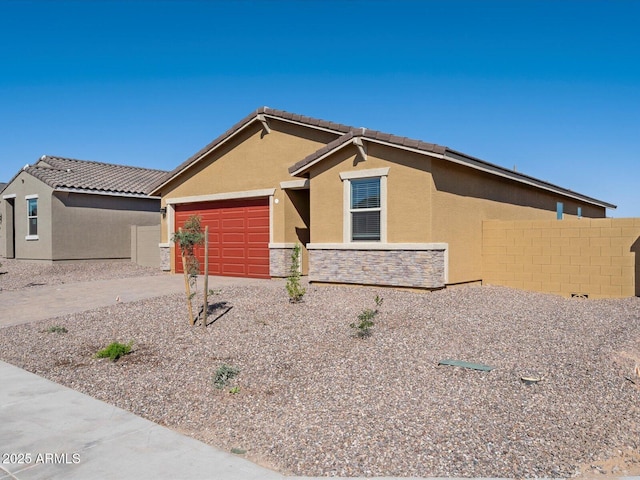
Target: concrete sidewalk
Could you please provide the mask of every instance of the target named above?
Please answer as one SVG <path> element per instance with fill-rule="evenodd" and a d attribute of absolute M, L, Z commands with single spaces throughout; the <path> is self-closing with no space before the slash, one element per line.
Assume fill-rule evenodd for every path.
<path fill-rule="evenodd" d="M 227 479 L 231 480 L 282 479 L 282 475 L 259 466 L 240 457 L 219 450 L 108 404 L 49 381 L 6 363 L 0 362 L 0 460 L 0 479 L 44 479 Z"/>

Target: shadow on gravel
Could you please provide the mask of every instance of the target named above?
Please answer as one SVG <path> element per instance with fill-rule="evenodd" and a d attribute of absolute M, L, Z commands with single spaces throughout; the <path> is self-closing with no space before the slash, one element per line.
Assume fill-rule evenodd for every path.
<path fill-rule="evenodd" d="M 233 307 L 232 305 L 228 305 L 228 302 L 222 301 L 223 302 L 218 302 L 208 305 L 207 312 L 207 320 L 209 320 L 206 325 L 211 325 L 229 312 Z M 224 310 L 215 317 L 216 318 L 211 319 L 211 317 L 215 312 L 220 310 Z M 203 308 L 201 308 L 198 315 L 200 317 L 203 312 Z"/>

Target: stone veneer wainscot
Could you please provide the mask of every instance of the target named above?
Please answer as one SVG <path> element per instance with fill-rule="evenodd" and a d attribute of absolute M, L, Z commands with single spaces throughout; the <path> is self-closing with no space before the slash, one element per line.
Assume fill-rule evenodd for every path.
<path fill-rule="evenodd" d="M 443 288 L 447 281 L 447 243 L 415 244 L 353 244 L 309 244 L 309 281 L 314 282 L 379 285 L 432 289 Z"/>

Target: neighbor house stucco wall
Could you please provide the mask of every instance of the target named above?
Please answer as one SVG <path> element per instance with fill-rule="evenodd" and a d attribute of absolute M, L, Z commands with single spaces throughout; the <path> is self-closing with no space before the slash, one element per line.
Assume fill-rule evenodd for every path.
<path fill-rule="evenodd" d="M 160 200 L 151 198 L 138 198 L 62 192 L 53 192 L 51 213 L 55 221 L 52 228 L 52 261 L 96 259 L 131 259 L 131 225 L 150 226 L 160 224 Z"/>
<path fill-rule="evenodd" d="M 15 244 L 14 253 L 16 259 L 41 260 L 50 260 L 52 251 L 51 228 L 52 223 L 51 204 L 51 198 L 52 188 L 25 172 L 20 172 L 2 192 L 2 215 L 3 221 L 0 227 L 0 243 L 2 250 L 0 254 L 5 257 L 7 253 L 7 242 L 12 241 L 10 237 L 10 225 L 6 222 L 11 220 L 7 211 L 9 202 L 4 197 L 15 195 L 13 199 L 14 208 L 13 210 L 15 234 Z M 27 201 L 25 197 L 38 194 L 38 239 L 27 240 L 28 229 L 27 208 Z"/>

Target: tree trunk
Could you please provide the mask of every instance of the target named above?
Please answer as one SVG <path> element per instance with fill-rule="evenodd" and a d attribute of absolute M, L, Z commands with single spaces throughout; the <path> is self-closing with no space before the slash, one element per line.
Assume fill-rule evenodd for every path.
<path fill-rule="evenodd" d="M 181 256 L 183 268 L 186 295 L 187 305 L 189 316 L 190 324 L 193 325 L 195 324 L 195 320 L 193 314 L 191 298 L 191 293 L 189 279 L 189 275 L 187 269 L 187 263 L 185 254 L 184 249 L 181 249 Z"/>
<path fill-rule="evenodd" d="M 203 329 L 206 329 L 207 324 L 208 310 L 208 281 L 209 269 L 208 252 L 208 248 L 209 226 L 205 226 L 204 249 L 204 286 L 203 319 L 202 321 L 203 325 Z"/>

